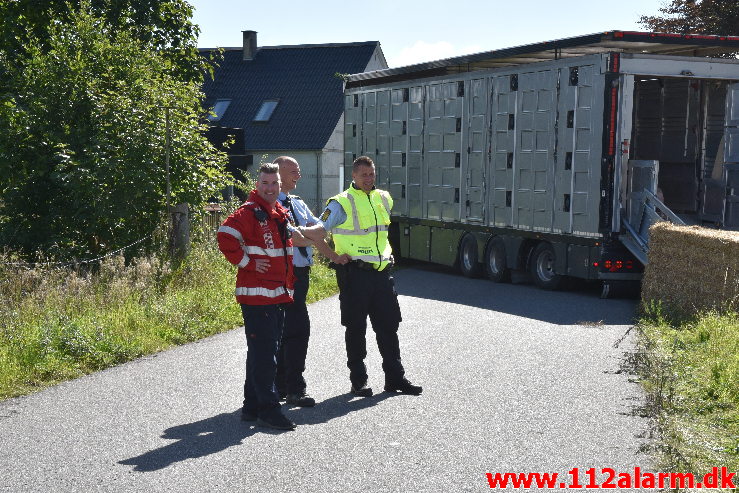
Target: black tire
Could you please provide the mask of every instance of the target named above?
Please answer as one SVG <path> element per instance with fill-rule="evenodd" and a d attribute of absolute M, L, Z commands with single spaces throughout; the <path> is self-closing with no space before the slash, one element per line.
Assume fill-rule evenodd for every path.
<path fill-rule="evenodd" d="M 546 290 L 555 290 L 560 289 L 563 285 L 565 277 L 555 273 L 556 254 L 551 244 L 544 242 L 537 245 L 532 254 L 529 265 L 529 269 L 534 283 L 539 287 Z"/>
<path fill-rule="evenodd" d="M 501 237 L 494 237 L 488 242 L 485 253 L 485 269 L 488 277 L 491 281 L 502 283 L 511 281 L 511 271 L 507 265 L 505 243 Z"/>
<path fill-rule="evenodd" d="M 474 235 L 470 234 L 465 234 L 460 242 L 458 253 L 458 263 L 461 273 L 465 276 L 471 278 L 479 277 L 482 269 L 481 265 L 478 261 L 478 254 L 477 241 Z"/>

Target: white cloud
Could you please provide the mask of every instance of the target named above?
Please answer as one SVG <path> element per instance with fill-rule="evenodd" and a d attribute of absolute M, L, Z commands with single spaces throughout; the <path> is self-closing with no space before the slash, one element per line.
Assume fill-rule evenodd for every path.
<path fill-rule="evenodd" d="M 452 44 L 446 41 L 442 41 L 431 43 L 418 40 L 413 45 L 403 47 L 398 54 L 388 58 L 388 62 L 391 67 L 398 67 L 447 58 L 475 53 L 479 52 L 484 50 L 478 45 L 471 45 L 463 47 L 456 47 Z"/>

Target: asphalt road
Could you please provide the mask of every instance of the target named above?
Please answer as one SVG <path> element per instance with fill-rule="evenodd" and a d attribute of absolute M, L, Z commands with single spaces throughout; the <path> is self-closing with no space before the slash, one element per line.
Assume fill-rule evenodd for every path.
<path fill-rule="evenodd" d="M 528 284 L 495 284 L 485 280 L 471 280 L 436 269 L 412 267 L 395 274 L 404 319 L 400 335 L 404 363 L 410 379 L 425 386 L 422 397 L 382 394 L 382 372 L 374 338 L 368 333 L 370 383 L 378 393 L 369 399 L 351 397 L 336 296 L 309 306 L 313 329 L 306 378 L 318 405 L 310 409 L 289 409 L 285 412 L 300 425 L 296 431 L 280 434 L 239 421 L 245 350 L 242 328 L 69 382 L 31 396 L 0 402 L 0 491 L 107 491 L 113 492 L 184 491 L 450 492 L 490 490 L 485 472 L 566 472 L 575 467 L 630 471 L 636 465 L 649 468 L 649 457 L 638 450 L 647 442 L 649 420 L 638 416 L 644 398 L 632 375 L 622 370 L 625 354 L 633 345 L 633 333 L 615 347 L 632 323 L 635 300 L 600 300 L 596 291 L 544 292 Z"/>

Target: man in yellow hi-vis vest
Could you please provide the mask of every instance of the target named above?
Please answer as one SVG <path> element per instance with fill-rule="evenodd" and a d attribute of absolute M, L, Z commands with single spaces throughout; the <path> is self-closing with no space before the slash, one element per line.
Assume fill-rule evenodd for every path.
<path fill-rule="evenodd" d="M 321 217 L 321 224 L 308 228 L 300 228 L 306 237 L 315 241 L 317 249 L 336 265 L 337 281 L 340 292 L 341 323 L 346 327 L 345 337 L 347 356 L 347 365 L 350 371 L 351 392 L 357 396 L 368 397 L 374 394 L 368 384 L 367 370 L 365 365 L 367 316 L 369 316 L 383 361 L 382 365 L 385 375 L 385 391 L 417 395 L 422 394 L 422 387 L 413 384 L 406 378 L 400 355 L 398 332 L 401 314 L 393 279 L 389 273 L 392 262 L 392 251 L 388 238 L 388 229 L 393 201 L 388 192 L 375 188 L 375 167 L 372 159 L 362 155 L 354 161 L 352 174 L 353 182 L 347 190 L 329 199 L 326 209 Z M 328 230 L 332 231 L 336 251 L 332 250 L 324 240 Z"/>

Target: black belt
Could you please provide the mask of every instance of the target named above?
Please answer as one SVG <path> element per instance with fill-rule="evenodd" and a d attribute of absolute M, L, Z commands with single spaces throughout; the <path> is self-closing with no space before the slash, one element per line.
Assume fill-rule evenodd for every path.
<path fill-rule="evenodd" d="M 374 264 L 360 260 L 352 260 L 346 265 L 355 268 L 362 270 L 369 271 L 381 272 L 385 269 L 379 270 L 377 269 Z"/>
<path fill-rule="evenodd" d="M 305 266 L 301 267 L 295 266 L 293 267 L 294 271 L 308 271 L 310 270 L 310 266 Z"/>

